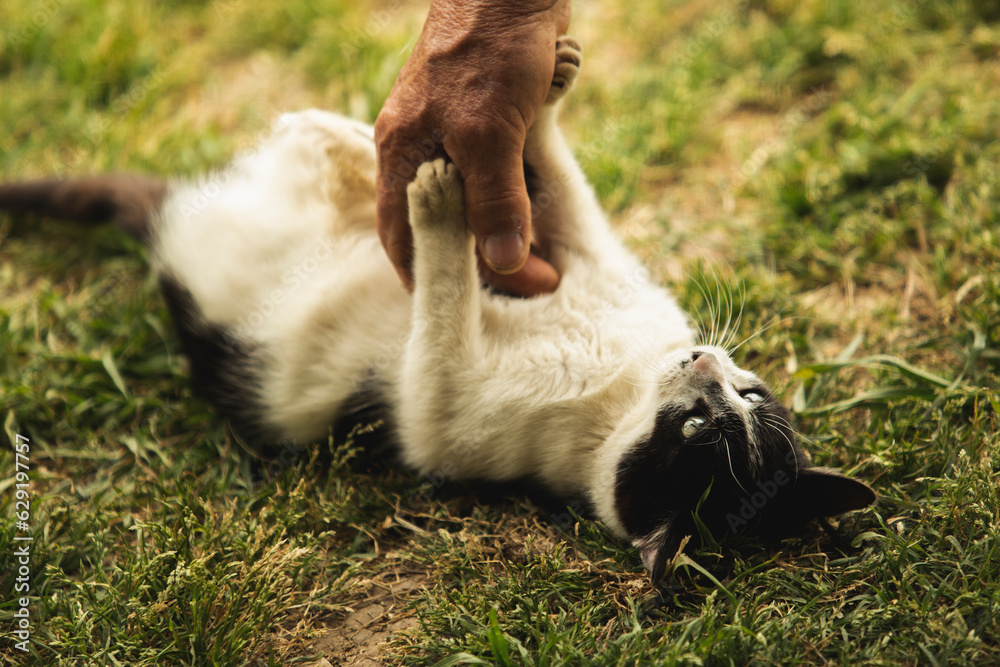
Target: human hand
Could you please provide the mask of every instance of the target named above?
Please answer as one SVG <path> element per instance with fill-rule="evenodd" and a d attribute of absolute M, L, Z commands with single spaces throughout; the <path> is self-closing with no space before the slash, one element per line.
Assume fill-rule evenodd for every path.
<path fill-rule="evenodd" d="M 476 239 L 482 277 L 501 291 L 527 296 L 554 291 L 560 279 L 552 265 L 528 251 L 531 235 L 530 203 L 524 181 L 522 154 L 527 131 L 546 98 L 554 72 L 556 38 L 568 30 L 571 8 L 569 0 L 488 0 L 480 3 L 463 0 L 434 0 L 422 33 L 376 121 L 375 134 L 378 153 L 377 203 L 379 237 L 406 288 L 412 289 L 412 237 L 407 216 L 406 187 L 420 163 L 444 155 L 456 165 L 463 178 L 467 222 Z"/>

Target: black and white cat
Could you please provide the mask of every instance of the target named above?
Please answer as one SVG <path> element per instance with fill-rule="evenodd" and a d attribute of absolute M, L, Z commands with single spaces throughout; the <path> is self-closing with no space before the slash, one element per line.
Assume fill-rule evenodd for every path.
<path fill-rule="evenodd" d="M 112 218 L 149 242 L 156 272 L 191 364 L 192 380 L 243 437 L 260 442 L 317 440 L 361 409 L 381 406 L 403 461 L 415 470 L 459 480 L 532 478 L 560 496 L 582 498 L 613 532 L 639 546 L 645 566 L 657 580 L 686 535 L 695 534 L 694 512 L 712 532 L 775 531 L 818 517 L 866 507 L 876 496 L 867 485 L 810 464 L 789 426 L 789 413 L 754 374 L 736 367 L 722 347 L 697 344 L 688 318 L 616 238 L 556 125 L 558 102 L 577 74 L 581 54 L 575 40 L 559 40 L 554 83 L 546 106 L 530 129 L 523 155 L 534 198 L 533 242 L 562 276 L 556 292 L 528 299 L 508 298 L 481 287 L 472 237 L 465 224 L 460 174 L 444 160 L 422 163 L 407 191 L 415 249 L 415 293 L 406 293 L 380 247 L 375 227 L 375 150 L 370 127 L 338 115 L 314 110 L 283 116 L 261 148 L 197 182 L 160 183 L 126 176 L 0 186 L 0 208 L 37 210 L 69 218 Z"/>

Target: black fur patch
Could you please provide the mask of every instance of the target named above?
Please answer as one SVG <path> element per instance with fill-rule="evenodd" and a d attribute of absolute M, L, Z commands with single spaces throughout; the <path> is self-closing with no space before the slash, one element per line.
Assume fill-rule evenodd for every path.
<path fill-rule="evenodd" d="M 207 400 L 232 427 L 242 441 L 256 448 L 273 436 L 262 419 L 263 412 L 259 395 L 261 365 L 252 344 L 236 337 L 226 328 L 206 321 L 191 292 L 172 276 L 163 274 L 159 277 L 160 288 L 175 325 L 184 351 L 189 360 L 191 381 L 196 392 Z"/>
<path fill-rule="evenodd" d="M 541 184 L 536 170 L 527 161 L 522 159 L 523 170 L 525 179 L 525 183 L 529 198 L 533 203 L 536 201 L 537 195 L 541 188 Z"/>
<path fill-rule="evenodd" d="M 333 442 L 342 443 L 352 436 L 354 443 L 362 449 L 362 463 L 368 465 L 383 464 L 394 457 L 398 452 L 399 445 L 392 408 L 387 399 L 384 382 L 372 373 L 343 404 L 332 427 Z M 357 429 L 371 425 L 378 425 L 373 429 L 367 432 Z"/>
<path fill-rule="evenodd" d="M 766 399 L 753 407 L 754 417 L 745 424 L 740 414 L 728 409 L 710 391 L 698 401 L 693 411 L 666 404 L 658 414 L 653 431 L 645 441 L 638 443 L 621 460 L 617 473 L 615 496 L 616 506 L 625 529 L 634 539 L 647 537 L 666 524 L 671 525 L 661 545 L 671 555 L 685 534 L 697 535 L 692 517 L 695 511 L 714 535 L 720 536 L 728 532 L 770 532 L 768 518 L 780 524 L 788 516 L 787 499 L 796 482 L 796 471 L 808 465 L 801 451 L 795 446 L 787 409 L 772 398 L 766 390 L 757 389 Z M 685 421 L 695 415 L 705 418 L 707 423 L 696 436 L 686 441 L 681 432 Z M 753 429 L 757 445 L 757 464 L 750 452 L 751 440 L 748 429 Z M 710 484 L 711 491 L 699 509 L 699 504 Z M 741 509 L 747 517 L 734 522 L 731 517 L 740 517 Z M 745 509 L 745 501 L 753 508 L 752 512 Z"/>
<path fill-rule="evenodd" d="M 106 174 L 65 180 L 48 179 L 0 185 L 0 209 L 17 213 L 34 212 L 55 218 L 93 224 L 111 221 L 138 240 L 148 244 L 150 233 L 150 216 L 159 206 L 168 191 L 166 183 L 157 178 L 127 174 Z"/>

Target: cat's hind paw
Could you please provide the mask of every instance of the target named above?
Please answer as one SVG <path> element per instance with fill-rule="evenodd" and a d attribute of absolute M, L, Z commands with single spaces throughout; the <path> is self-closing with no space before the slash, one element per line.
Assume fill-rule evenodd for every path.
<path fill-rule="evenodd" d="M 415 231 L 423 229 L 435 229 L 451 226 L 464 228 L 465 224 L 463 206 L 463 190 L 461 178 L 457 166 L 440 158 L 433 161 L 423 163 L 417 170 L 416 178 L 407 186 L 407 191 L 411 225 Z"/>
<path fill-rule="evenodd" d="M 571 88 L 579 72 L 582 62 L 582 48 L 579 42 L 573 37 L 564 35 L 556 40 L 556 62 L 552 82 L 545 103 L 552 104 L 561 99 Z"/>

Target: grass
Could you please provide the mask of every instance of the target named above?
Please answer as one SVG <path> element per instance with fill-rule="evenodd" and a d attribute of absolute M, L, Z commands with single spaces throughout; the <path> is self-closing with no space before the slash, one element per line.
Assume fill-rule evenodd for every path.
<path fill-rule="evenodd" d="M 572 29 L 588 51 L 581 82 L 566 107 L 564 124 L 582 164 L 630 245 L 706 325 L 730 295 L 743 304 L 738 360 L 769 380 L 791 406 L 817 463 L 843 468 L 873 484 L 881 498 L 873 508 L 770 549 L 748 544 L 700 551 L 677 569 L 665 594 L 650 589 L 636 552 L 569 508 L 541 504 L 525 494 L 464 488 L 367 463 L 350 442 L 326 442 L 264 462 L 249 458 L 187 384 L 185 366 L 140 248 L 111 229 L 89 230 L 41 219 L 0 217 L 0 421 L 11 444 L 18 433 L 30 437 L 30 655 L 16 650 L 15 458 L 11 447 L 0 452 L 0 507 L 11 520 L 0 525 L 0 656 L 24 664 L 323 664 L 362 664 L 365 659 L 407 665 L 708 664 L 995 664 L 1000 661 L 1000 193 L 999 4 L 994 2 L 755 0 L 740 3 L 609 1 L 578 4 Z M 425 7 L 407 2 L 188 1 L 7 0 L 0 5 L 0 179 L 114 170 L 185 175 L 217 165 L 254 142 L 279 111 L 317 105 L 373 120 L 419 28 Z"/>

